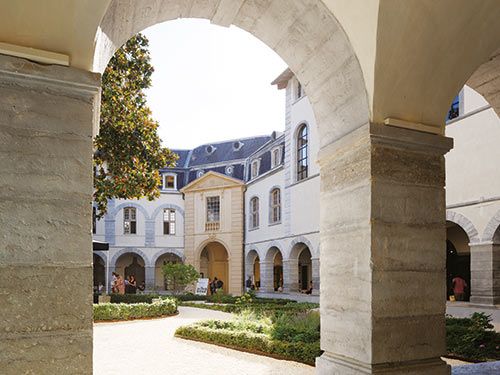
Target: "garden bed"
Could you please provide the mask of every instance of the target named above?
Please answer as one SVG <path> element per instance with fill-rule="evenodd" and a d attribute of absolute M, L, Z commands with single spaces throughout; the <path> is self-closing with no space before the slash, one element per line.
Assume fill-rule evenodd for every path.
<path fill-rule="evenodd" d="M 93 311 L 94 322 L 126 321 L 127 320 L 157 318 L 175 315 L 178 313 L 177 306 L 177 300 L 172 298 L 161 298 L 163 299 L 153 300 L 152 303 L 112 303 L 94 304 Z"/>

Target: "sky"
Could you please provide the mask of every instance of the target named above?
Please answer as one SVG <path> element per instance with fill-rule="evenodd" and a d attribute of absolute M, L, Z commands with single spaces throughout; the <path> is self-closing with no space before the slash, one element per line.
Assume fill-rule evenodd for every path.
<path fill-rule="evenodd" d="M 148 104 L 152 110 L 153 116 L 160 124 L 159 133 L 165 147 L 177 149 L 187 149 L 208 143 L 258 135 L 271 134 L 273 130 L 284 131 L 285 123 L 285 93 L 270 84 L 282 71 L 286 69 L 286 65 L 276 53 L 252 35 L 236 27 L 225 28 L 211 24 L 206 20 L 185 19 L 158 24 L 143 31 L 150 41 L 150 51 L 155 72 L 152 77 L 153 85 L 147 92 Z"/>

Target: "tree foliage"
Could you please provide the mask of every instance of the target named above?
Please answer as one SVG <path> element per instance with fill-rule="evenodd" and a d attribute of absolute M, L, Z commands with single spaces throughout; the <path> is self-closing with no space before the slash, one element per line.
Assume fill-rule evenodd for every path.
<path fill-rule="evenodd" d="M 145 90 L 151 86 L 153 69 L 148 48 L 149 42 L 145 36 L 137 34 L 116 52 L 107 67 L 102 77 L 102 91 L 100 125 L 100 134 L 95 138 L 94 169 L 94 200 L 97 204 L 99 218 L 105 214 L 108 200 L 115 198 L 130 199 L 147 197 L 150 201 L 160 196 L 159 187 L 161 183 L 159 169 L 168 166 L 174 166 L 177 155 L 161 145 L 161 140 L 157 134 L 158 123 L 154 120 L 146 102 Z"/>
<path fill-rule="evenodd" d="M 173 263 L 169 262 L 162 267 L 162 271 L 167 282 L 167 285 L 171 286 L 175 294 L 176 293 L 180 293 L 184 291 L 187 286 L 193 283 L 198 280 L 199 276 L 198 272 L 192 265 L 180 263 Z"/>

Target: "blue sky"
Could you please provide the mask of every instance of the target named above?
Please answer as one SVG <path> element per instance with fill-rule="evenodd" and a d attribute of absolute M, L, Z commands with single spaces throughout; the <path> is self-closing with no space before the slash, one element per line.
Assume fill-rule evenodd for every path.
<path fill-rule="evenodd" d="M 204 20 L 189 19 L 172 21 L 156 25 L 144 31 L 150 42 L 150 49 L 155 70 L 153 77 L 153 86 L 148 92 L 148 102 L 154 117 L 160 124 L 160 135 L 165 146 L 173 148 L 191 148 L 206 143 L 256 135 L 269 134 L 274 130 L 284 131 L 284 90 L 278 91 L 276 87 L 269 85 L 287 66 L 270 48 L 248 33 L 233 26 L 226 28 L 213 25 Z"/>

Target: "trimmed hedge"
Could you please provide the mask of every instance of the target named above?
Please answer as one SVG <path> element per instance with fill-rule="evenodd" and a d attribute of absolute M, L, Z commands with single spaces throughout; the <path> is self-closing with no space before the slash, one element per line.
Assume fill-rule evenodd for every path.
<path fill-rule="evenodd" d="M 188 294 L 176 295 L 169 295 L 147 294 L 110 294 L 111 299 L 110 303 L 123 303 L 127 304 L 136 303 L 151 303 L 153 299 L 157 299 L 159 298 L 163 299 L 168 298 L 174 298 L 180 301 L 202 301 L 208 298 L 205 296 L 201 296 L 193 294 L 187 293 Z"/>
<path fill-rule="evenodd" d="M 277 304 L 273 303 L 254 302 L 245 305 L 227 304 L 216 304 L 198 303 L 182 302 L 181 305 L 183 306 L 208 309 L 230 313 L 238 313 L 245 310 L 249 310 L 258 314 L 271 314 L 294 313 L 306 312 L 319 307 L 319 305 L 314 303 L 305 303 L 291 302 L 287 301 L 286 305 L 281 303 Z"/>
<path fill-rule="evenodd" d="M 177 328 L 175 335 L 178 337 L 220 345 L 236 349 L 245 350 L 253 353 L 297 361 L 310 365 L 314 365 L 316 357 L 320 356 L 321 353 L 319 341 L 313 343 L 295 342 L 287 342 L 271 339 L 265 334 L 257 333 L 246 331 L 236 331 L 228 329 L 215 329 L 198 323 Z"/>
<path fill-rule="evenodd" d="M 94 321 L 130 320 L 135 319 L 158 317 L 173 315 L 177 313 L 177 301 L 172 298 L 156 299 L 151 303 L 137 303 L 133 304 L 119 303 L 113 303 L 93 304 L 93 313 Z"/>

